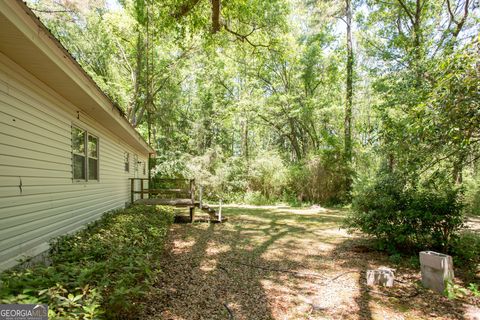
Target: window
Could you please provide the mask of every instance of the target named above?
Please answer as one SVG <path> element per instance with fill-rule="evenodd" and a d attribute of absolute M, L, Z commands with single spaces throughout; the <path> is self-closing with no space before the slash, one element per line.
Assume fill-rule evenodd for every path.
<path fill-rule="evenodd" d="M 88 134 L 88 144 L 87 148 L 88 154 L 88 164 L 87 168 L 88 174 L 88 179 L 91 180 L 98 180 L 98 138 Z"/>
<path fill-rule="evenodd" d="M 124 161 L 125 167 L 124 167 L 125 172 L 129 172 L 130 164 L 129 162 L 130 158 L 130 154 L 127 152 L 125 152 L 124 155 Z"/>
<path fill-rule="evenodd" d="M 74 127 L 72 130 L 72 137 L 73 159 L 73 179 L 78 180 L 85 180 L 86 176 L 86 171 L 85 150 L 86 152 L 85 144 L 85 140 L 86 132 L 80 129 Z"/>
<path fill-rule="evenodd" d="M 138 159 L 138 155 L 135 154 L 133 159 L 134 161 L 134 170 L 135 174 L 138 174 L 138 163 L 139 163 Z"/>
<path fill-rule="evenodd" d="M 73 176 L 73 180 L 98 180 L 98 167 L 99 163 L 98 156 L 98 138 L 90 134 L 84 130 L 76 127 L 72 127 L 72 154 Z"/>

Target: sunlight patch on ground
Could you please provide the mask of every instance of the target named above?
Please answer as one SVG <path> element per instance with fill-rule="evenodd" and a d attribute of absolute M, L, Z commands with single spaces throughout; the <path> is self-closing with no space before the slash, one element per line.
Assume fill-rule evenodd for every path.
<path fill-rule="evenodd" d="M 207 256 L 214 256 L 223 253 L 227 252 L 232 249 L 231 248 L 229 245 L 216 243 L 217 242 L 209 242 L 208 244 L 208 248 L 206 252 Z"/>
<path fill-rule="evenodd" d="M 201 271 L 208 272 L 214 271 L 217 267 L 217 260 L 215 259 L 206 259 L 201 262 L 200 267 L 199 267 Z"/>
<path fill-rule="evenodd" d="M 369 249 L 364 245 L 356 241 L 358 234 L 349 234 L 340 227 L 344 215 L 342 210 L 319 211 L 315 214 L 308 213 L 312 208 L 289 208 L 279 207 L 233 206 L 224 208 L 224 216 L 228 218 L 227 223 L 213 224 L 203 222 L 175 225 L 169 239 L 155 292 L 151 298 L 154 312 L 141 318 L 154 320 L 160 313 L 166 319 L 230 319 L 229 309 L 236 320 L 265 319 L 293 319 L 297 320 L 336 319 L 358 320 L 363 319 L 461 319 L 461 307 L 454 301 L 445 300 L 442 296 L 423 291 L 412 299 L 394 299 L 387 295 L 394 289 L 395 294 L 406 295 L 414 293 L 420 276 L 418 271 L 401 270 L 395 274 L 404 282 L 381 292 L 381 288 L 367 289 L 365 282 L 365 271 L 382 265 L 392 267 L 387 255 Z"/>
<path fill-rule="evenodd" d="M 223 207 L 226 208 L 238 208 L 247 209 L 252 210 L 250 209 L 261 210 L 266 210 L 264 211 L 272 210 L 280 208 L 288 208 L 287 206 L 269 205 L 262 206 L 243 204 L 230 204 Z"/>
<path fill-rule="evenodd" d="M 195 244 L 195 240 L 186 241 L 184 240 L 176 240 L 174 243 L 174 253 L 182 253 L 186 251 L 189 251 Z"/>
<path fill-rule="evenodd" d="M 311 206 L 313 207 L 303 208 L 296 208 L 280 207 L 276 207 L 274 211 L 277 212 L 292 214 L 299 215 L 312 215 L 312 216 L 320 214 L 326 214 L 330 215 L 331 214 L 338 213 L 338 211 L 325 208 L 318 206 Z M 341 218 L 344 216 L 338 215 L 336 216 Z"/>

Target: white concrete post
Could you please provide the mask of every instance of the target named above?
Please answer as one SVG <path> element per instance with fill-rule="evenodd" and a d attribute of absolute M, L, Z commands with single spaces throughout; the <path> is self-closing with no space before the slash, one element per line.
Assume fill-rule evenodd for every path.
<path fill-rule="evenodd" d="M 218 219 L 220 223 L 222 220 L 222 199 L 220 199 L 219 208 Z"/>
<path fill-rule="evenodd" d="M 199 208 L 202 209 L 202 201 L 203 187 L 204 186 L 200 185 L 199 190 Z"/>
<path fill-rule="evenodd" d="M 394 285 L 394 269 L 383 267 L 381 267 L 375 270 L 367 270 L 367 285 L 370 286 L 378 285 L 382 286 L 391 287 Z"/>
<path fill-rule="evenodd" d="M 443 293 L 445 289 L 447 281 L 453 281 L 454 275 L 453 268 L 453 264 L 452 257 L 448 255 L 435 252 L 431 251 L 422 251 L 419 255 L 421 267 L 422 280 L 422 284 L 427 288 L 429 288 L 440 293 Z"/>

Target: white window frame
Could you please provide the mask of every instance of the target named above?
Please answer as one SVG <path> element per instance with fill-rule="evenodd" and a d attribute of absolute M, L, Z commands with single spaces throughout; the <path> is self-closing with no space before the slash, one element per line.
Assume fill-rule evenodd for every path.
<path fill-rule="evenodd" d="M 126 173 L 130 173 L 130 153 L 126 151 L 124 153 L 124 172 Z"/>
<path fill-rule="evenodd" d="M 134 165 L 134 172 L 138 173 L 139 169 L 138 166 L 139 168 L 139 162 L 137 153 L 136 155 L 135 153 L 133 157 Z"/>
<path fill-rule="evenodd" d="M 78 182 L 82 183 L 87 182 L 100 182 L 100 156 L 99 152 L 100 148 L 100 138 L 96 135 L 92 134 L 90 131 L 83 128 L 72 123 L 71 128 L 72 135 L 74 129 L 80 130 L 84 132 L 84 153 L 78 153 L 74 152 L 74 146 L 73 137 L 71 140 L 72 167 L 72 182 Z M 74 177 L 75 171 L 75 166 L 74 155 L 83 156 L 85 160 L 84 163 L 84 179 L 79 179 Z M 96 159 L 96 169 L 97 175 L 96 179 L 89 179 L 89 158 Z M 97 140 L 96 147 L 96 157 L 92 157 L 89 155 L 88 142 L 89 137 L 93 137 Z"/>

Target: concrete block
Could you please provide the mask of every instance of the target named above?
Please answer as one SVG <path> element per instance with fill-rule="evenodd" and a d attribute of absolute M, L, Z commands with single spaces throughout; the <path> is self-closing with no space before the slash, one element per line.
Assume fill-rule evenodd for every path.
<path fill-rule="evenodd" d="M 389 268 L 383 267 L 381 267 L 375 270 L 367 270 L 367 285 L 370 286 L 379 285 L 381 286 L 392 287 L 394 283 L 394 270 Z"/>
<path fill-rule="evenodd" d="M 453 261 L 451 256 L 445 254 L 439 253 L 432 251 L 422 251 L 419 255 L 420 262 L 421 266 L 422 282 L 423 286 L 431 289 L 440 293 L 444 293 L 445 285 L 446 281 L 453 281 L 454 276 L 453 267 Z"/>

